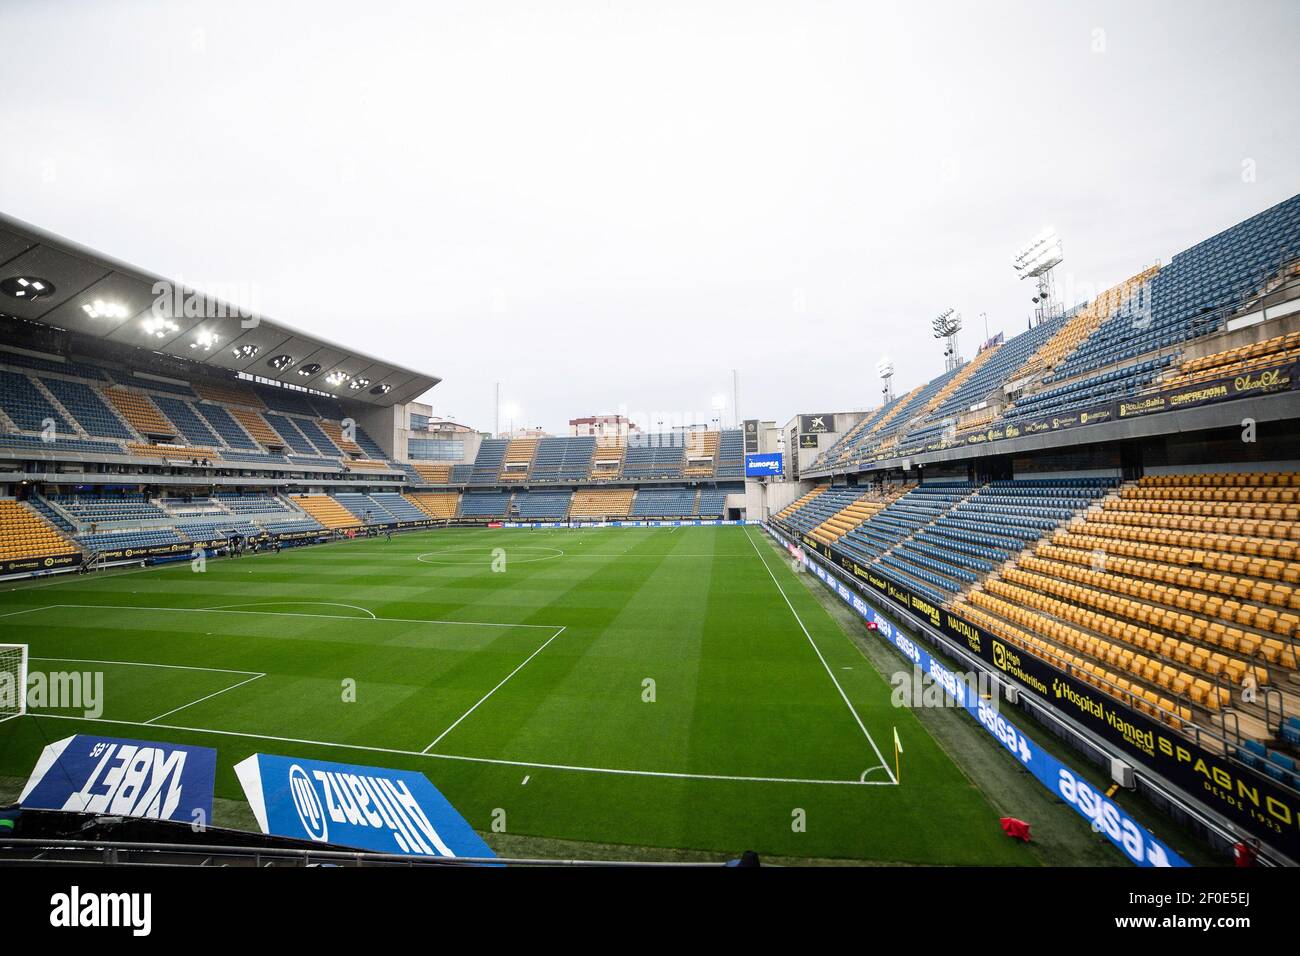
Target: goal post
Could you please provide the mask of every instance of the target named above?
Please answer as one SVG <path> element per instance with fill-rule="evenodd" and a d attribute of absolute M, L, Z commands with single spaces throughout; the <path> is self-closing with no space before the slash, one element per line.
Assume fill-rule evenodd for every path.
<path fill-rule="evenodd" d="M 28 672 L 28 644 L 0 644 L 0 723 L 26 713 L 26 688 Z"/>

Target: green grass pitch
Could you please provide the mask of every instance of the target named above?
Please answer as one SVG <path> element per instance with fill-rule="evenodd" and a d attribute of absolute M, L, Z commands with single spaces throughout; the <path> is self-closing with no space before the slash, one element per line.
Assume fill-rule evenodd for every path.
<path fill-rule="evenodd" d="M 0 724 L 0 777 L 25 778 L 45 742 L 80 732 L 201 744 L 218 750 L 217 825 L 250 822 L 232 766 L 257 751 L 421 770 L 491 843 L 494 819 L 509 835 L 734 854 L 748 848 L 779 856 L 939 864 L 999 864 L 1031 862 L 998 828 L 996 812 L 907 710 L 891 706 L 889 685 L 804 585 L 772 542 L 756 527 L 668 529 L 446 530 L 208 562 L 201 574 L 188 564 L 19 585 L 0 593 L 0 642 L 28 643 L 32 670 L 100 670 L 105 676 L 105 707 L 98 721 L 54 710 Z M 904 746 L 900 781 L 894 780 L 894 728 Z"/>

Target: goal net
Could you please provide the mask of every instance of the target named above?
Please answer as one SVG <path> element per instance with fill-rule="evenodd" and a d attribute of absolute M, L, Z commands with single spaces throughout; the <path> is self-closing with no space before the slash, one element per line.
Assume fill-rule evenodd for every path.
<path fill-rule="evenodd" d="M 0 644 L 0 723 L 26 713 L 26 695 L 28 646 L 24 644 Z"/>

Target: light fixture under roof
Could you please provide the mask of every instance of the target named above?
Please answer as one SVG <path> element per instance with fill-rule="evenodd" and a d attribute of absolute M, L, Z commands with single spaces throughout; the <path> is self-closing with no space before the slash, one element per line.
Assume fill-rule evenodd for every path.
<path fill-rule="evenodd" d="M 295 360 L 293 357 L 286 354 L 281 354 L 268 360 L 267 364 L 276 371 L 282 371 L 292 366 Z"/>
<path fill-rule="evenodd" d="M 117 319 L 125 319 L 128 315 L 127 309 L 119 303 L 97 299 L 90 303 L 82 304 L 82 311 L 92 319 L 108 318 Z"/>
<path fill-rule="evenodd" d="M 382 383 L 370 389 L 370 393 L 374 395 L 382 395 L 387 394 L 390 390 L 391 386 Z"/>
<path fill-rule="evenodd" d="M 321 365 L 318 363 L 309 363 L 296 370 L 298 375 L 308 377 L 317 374 L 321 369 Z"/>
<path fill-rule="evenodd" d="M 54 291 L 54 286 L 47 280 L 32 276 L 15 276 L 0 281 L 0 290 L 12 297 L 31 301 L 51 295 Z"/>
<path fill-rule="evenodd" d="M 233 353 L 236 358 L 249 359 L 257 355 L 261 348 L 254 344 L 245 344 L 232 349 Z"/>
<path fill-rule="evenodd" d="M 326 376 L 326 382 L 332 386 L 338 386 L 349 380 L 349 375 L 343 371 L 336 370 Z"/>
<path fill-rule="evenodd" d="M 179 331 L 179 326 L 171 320 L 164 317 L 152 316 L 143 320 L 141 325 L 147 334 L 158 338 L 162 338 Z"/>
<path fill-rule="evenodd" d="M 202 332 L 197 335 L 195 342 L 190 343 L 190 349 L 201 349 L 206 352 L 219 344 L 220 340 L 220 336 L 211 332 Z"/>
<path fill-rule="evenodd" d="M 352 390 L 359 390 L 367 387 L 372 383 L 368 378 L 356 378 L 349 383 L 349 388 Z"/>

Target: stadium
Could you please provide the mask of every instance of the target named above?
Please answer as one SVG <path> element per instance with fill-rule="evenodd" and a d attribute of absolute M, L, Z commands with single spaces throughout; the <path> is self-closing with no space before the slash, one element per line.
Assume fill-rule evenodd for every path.
<path fill-rule="evenodd" d="M 1300 863 L 1300 445 L 1300 193 L 1274 185 L 1235 202 L 1235 219 L 1185 200 L 1199 233 L 1175 250 L 1133 241 L 1120 222 L 1104 223 L 1115 282 L 1078 284 L 1065 263 L 1098 251 L 1021 209 L 1025 240 L 991 278 L 953 262 L 954 281 L 999 287 L 1028 313 L 974 317 L 938 303 L 890 333 L 893 358 L 872 342 L 894 320 L 870 315 L 854 337 L 836 341 L 802 309 L 770 329 L 718 320 L 729 336 L 767 341 L 772 368 L 718 358 L 711 412 L 686 412 L 703 386 L 681 395 L 680 414 L 630 412 L 645 347 L 651 368 L 693 348 L 664 330 L 630 345 L 605 332 L 528 319 L 541 356 L 548 336 L 573 339 L 540 380 L 568 423 L 530 426 L 498 383 L 535 359 L 525 338 L 483 326 L 468 349 L 443 342 L 437 318 L 387 337 L 382 324 L 315 322 L 308 307 L 279 317 L 48 223 L 0 212 L 0 862 L 6 866 L 442 869 L 640 867 L 1290 867 Z M 378 255 L 339 284 L 360 314 L 387 284 Z M 780 357 L 808 351 L 829 370 L 840 352 L 854 371 L 846 380 L 792 373 Z M 490 396 L 463 423 L 443 396 L 456 387 Z M 630 383 L 592 404 L 588 384 L 605 374 Z M 929 205 L 930 229 L 955 228 Z"/>

